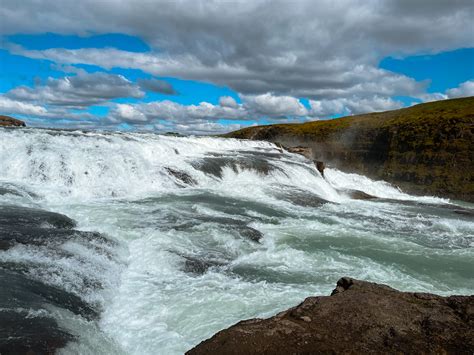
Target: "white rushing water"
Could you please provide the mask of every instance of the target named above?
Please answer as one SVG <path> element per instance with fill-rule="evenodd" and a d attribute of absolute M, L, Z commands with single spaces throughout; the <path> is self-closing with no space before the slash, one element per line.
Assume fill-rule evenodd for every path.
<path fill-rule="evenodd" d="M 0 129 L 0 204 L 34 207 L 65 214 L 77 221 L 79 231 L 98 231 L 116 244 L 106 245 L 107 257 L 80 243 L 68 242 L 61 247 L 70 254 L 58 259 L 38 247 L 22 246 L 0 252 L 0 261 L 42 262 L 45 272 L 33 275 L 47 283 L 63 287 L 89 302 L 101 305 L 102 312 L 99 321 L 61 318 L 60 322 L 78 338 L 62 351 L 68 353 L 180 354 L 222 329 L 246 318 L 269 316 L 298 303 L 309 295 L 328 295 L 340 277 L 347 276 L 383 283 L 402 290 L 434 292 L 440 294 L 471 294 L 474 289 L 474 222 L 470 213 L 457 213 L 460 207 L 441 198 L 411 196 L 386 183 L 371 180 L 363 176 L 327 169 L 323 179 L 310 161 L 279 149 L 272 143 L 203 137 L 176 137 L 134 133 L 73 132 L 31 129 Z M 370 200 L 353 200 L 348 190 L 358 190 L 379 198 Z M 102 287 L 79 288 L 81 277 L 96 280 Z"/>

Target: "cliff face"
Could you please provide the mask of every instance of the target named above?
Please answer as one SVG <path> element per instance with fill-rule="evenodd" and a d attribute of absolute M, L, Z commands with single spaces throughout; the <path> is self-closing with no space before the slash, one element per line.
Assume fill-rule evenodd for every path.
<path fill-rule="evenodd" d="M 12 118 L 12 117 L 0 115 L 0 127 L 3 126 L 15 126 L 24 127 L 26 126 L 25 122 L 22 121 L 17 119 Z"/>
<path fill-rule="evenodd" d="M 341 278 L 331 296 L 311 297 L 299 305 L 268 319 L 254 319 L 240 322 L 198 345 L 186 354 L 192 355 L 221 354 L 413 354 L 472 354 L 474 350 L 474 296 L 456 296 L 444 297 L 423 293 L 406 293 L 395 290 L 387 286 L 346 278 Z"/>
<path fill-rule="evenodd" d="M 310 122 L 302 124 L 285 124 L 251 127 L 227 134 L 227 137 L 268 140 L 288 146 L 307 146 L 313 149 L 314 159 L 323 161 L 344 171 L 361 173 L 376 179 L 383 179 L 399 186 L 406 191 L 413 193 L 436 195 L 474 202 L 474 97 L 422 104 L 399 110 L 348 117 L 331 120 Z"/>

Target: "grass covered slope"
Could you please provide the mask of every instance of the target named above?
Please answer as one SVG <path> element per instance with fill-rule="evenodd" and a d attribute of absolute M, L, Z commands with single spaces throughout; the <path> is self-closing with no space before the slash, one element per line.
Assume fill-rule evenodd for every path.
<path fill-rule="evenodd" d="M 230 133 L 224 136 L 234 138 L 268 140 L 290 146 L 302 145 L 313 148 L 314 159 L 321 160 L 344 171 L 362 173 L 374 178 L 386 180 L 399 186 L 408 192 L 449 197 L 474 202 L 474 97 L 470 97 L 422 104 L 399 110 L 361 115 L 323 121 L 317 121 L 300 124 L 281 124 L 265 126 L 251 127 Z"/>

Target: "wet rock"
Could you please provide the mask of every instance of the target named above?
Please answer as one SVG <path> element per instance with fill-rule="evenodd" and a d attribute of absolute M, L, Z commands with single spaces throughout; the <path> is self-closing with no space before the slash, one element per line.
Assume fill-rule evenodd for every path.
<path fill-rule="evenodd" d="M 289 201 L 294 204 L 299 206 L 308 207 L 318 207 L 328 202 L 328 201 L 314 194 L 300 190 L 297 190 L 289 188 L 284 193 L 276 194 L 280 198 Z"/>
<path fill-rule="evenodd" d="M 11 117 L 9 116 L 0 115 L 0 127 L 5 126 L 21 127 L 25 127 L 26 126 L 25 122 Z"/>
<path fill-rule="evenodd" d="M 37 280 L 33 280 L 24 274 L 15 271 L 0 269 L 0 283 L 3 287 L 0 291 L 0 309 L 8 308 L 15 309 L 19 308 L 24 309 L 43 309 L 45 304 L 50 304 L 60 308 L 66 309 L 75 314 L 80 315 L 88 319 L 96 318 L 98 314 L 96 310 L 77 296 L 64 290 Z"/>
<path fill-rule="evenodd" d="M 341 192 L 347 195 L 352 199 L 361 200 L 367 200 L 376 199 L 377 197 L 366 193 L 362 191 L 358 190 L 344 189 L 346 190 L 341 190 Z"/>
<path fill-rule="evenodd" d="M 314 161 L 315 165 L 317 169 L 320 173 L 323 178 L 324 176 L 325 163 L 321 161 Z"/>
<path fill-rule="evenodd" d="M 21 194 L 14 190 L 2 187 L 0 187 L 0 195 L 6 195 L 8 194 L 16 196 L 21 196 Z"/>
<path fill-rule="evenodd" d="M 61 214 L 46 211 L 38 209 L 15 206 L 0 206 L 0 226 L 8 226 L 9 228 L 26 227 L 41 227 L 45 228 L 50 227 L 68 229 L 74 228 L 76 224 L 73 220 L 66 216 Z"/>
<path fill-rule="evenodd" d="M 245 227 L 240 227 L 239 232 L 241 236 L 254 242 L 261 242 L 259 241 L 263 238 L 263 234 L 261 232 L 254 228 L 247 226 L 243 226 Z"/>
<path fill-rule="evenodd" d="M 177 180 L 187 185 L 197 185 L 197 183 L 195 179 L 191 177 L 188 173 L 183 171 L 168 167 L 165 167 L 165 169 L 169 174 L 174 176 Z"/>
<path fill-rule="evenodd" d="M 196 257 L 192 256 L 182 256 L 185 260 L 184 267 L 184 271 L 188 273 L 194 274 L 201 275 L 205 273 L 212 267 L 217 267 L 225 265 L 224 263 L 218 261 L 201 258 Z"/>
<path fill-rule="evenodd" d="M 0 261 L 0 354 L 53 354 L 75 338 L 68 330 L 61 327 L 55 317 L 60 312 L 70 312 L 87 320 L 97 319 L 100 306 L 88 302 L 81 298 L 79 293 L 85 288 L 98 288 L 103 286 L 94 279 L 82 275 L 81 284 L 75 291 L 57 286 L 54 280 L 61 276 L 56 269 L 52 270 L 40 260 L 7 260 Z M 73 230 L 75 222 L 66 216 L 38 209 L 15 206 L 0 206 L 0 250 L 7 254 L 10 248 L 20 246 L 34 252 L 40 250 L 48 256 L 67 259 L 77 257 L 63 247 L 64 243 L 73 240 L 106 255 L 108 246 L 114 243 L 98 233 Z"/>
<path fill-rule="evenodd" d="M 0 206 L 0 250 L 7 250 L 18 244 L 39 246 L 42 245 L 58 245 L 72 239 L 78 239 L 86 241 L 90 241 L 94 240 L 109 244 L 114 243 L 98 233 L 79 231 L 72 229 L 75 225 L 75 222 L 67 216 L 60 214 L 37 209 L 15 206 Z"/>
<path fill-rule="evenodd" d="M 311 148 L 302 146 L 297 146 L 295 147 L 287 147 L 286 150 L 292 153 L 298 154 L 303 156 L 311 160 L 313 159 L 313 152 Z"/>
<path fill-rule="evenodd" d="M 57 349 L 63 348 L 70 341 L 74 339 L 73 336 L 60 328 L 54 319 L 47 317 L 35 316 L 26 317 L 26 313 L 19 311 L 1 309 L 0 312 L 0 354 L 5 355 L 34 354 L 55 354 Z"/>
<path fill-rule="evenodd" d="M 248 155 L 244 157 L 222 156 L 212 157 L 214 156 L 207 157 L 191 163 L 194 168 L 203 172 L 208 175 L 212 175 L 218 178 L 222 178 L 223 174 L 223 169 L 227 167 L 232 169 L 236 174 L 241 170 L 249 170 L 254 171 L 263 176 L 267 175 L 272 171 L 278 169 L 277 167 L 273 165 L 267 160 L 261 157 Z"/>
<path fill-rule="evenodd" d="M 186 353 L 189 354 L 307 354 L 362 353 L 413 353 L 472 354 L 474 350 L 474 296 L 457 296 L 443 297 L 431 294 L 401 292 L 384 285 L 355 280 L 350 278 L 341 278 L 331 296 L 310 297 L 299 305 L 268 319 L 254 319 L 240 322 L 233 326 L 220 332 Z"/>
<path fill-rule="evenodd" d="M 463 209 L 459 208 L 452 211 L 454 212 L 454 213 L 459 215 L 468 216 L 474 217 L 474 210 L 468 209 Z"/>

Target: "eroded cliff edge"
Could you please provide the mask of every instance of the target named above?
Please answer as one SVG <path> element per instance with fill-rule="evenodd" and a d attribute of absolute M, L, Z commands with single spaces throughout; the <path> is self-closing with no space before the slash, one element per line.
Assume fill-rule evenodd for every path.
<path fill-rule="evenodd" d="M 304 146 L 312 148 L 315 160 L 323 161 L 328 165 L 336 167 L 347 172 L 354 172 L 366 175 L 372 178 L 386 180 L 411 193 L 435 195 L 474 202 L 474 97 L 469 97 L 422 104 L 398 110 L 347 117 L 330 120 L 309 122 L 301 124 L 282 124 L 252 127 L 229 133 L 226 137 L 248 139 L 267 140 L 287 146 Z"/>
<path fill-rule="evenodd" d="M 299 305 L 268 319 L 253 319 L 240 322 L 229 328 L 218 333 L 189 351 L 187 355 L 222 354 L 304 354 L 375 353 L 472 354 L 474 350 L 474 296 L 457 296 L 443 297 L 425 293 L 407 293 L 398 291 L 387 286 L 342 277 L 338 282 L 331 296 L 311 297 Z"/>

